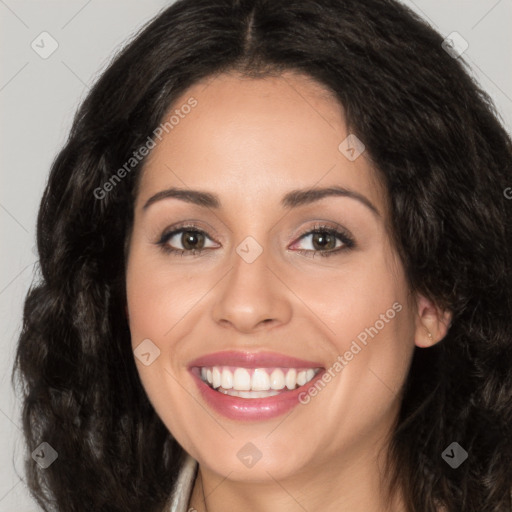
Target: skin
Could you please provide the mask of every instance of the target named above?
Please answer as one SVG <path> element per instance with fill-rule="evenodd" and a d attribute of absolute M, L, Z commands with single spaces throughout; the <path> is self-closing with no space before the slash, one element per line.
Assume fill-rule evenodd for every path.
<path fill-rule="evenodd" d="M 199 473 L 189 505 L 199 511 L 219 512 L 224 510 L 279 511 L 318 510 L 343 512 L 403 510 L 399 494 L 390 506 L 386 501 L 386 481 L 382 469 L 390 432 L 400 406 L 400 392 L 407 375 L 414 346 L 426 347 L 444 338 L 451 316 L 420 294 L 411 294 L 401 262 L 388 236 L 389 208 L 386 193 L 364 152 L 352 163 L 337 147 L 348 135 L 342 106 L 321 86 L 308 77 L 289 72 L 278 77 L 250 79 L 227 73 L 193 85 L 174 103 L 172 111 L 193 96 L 199 104 L 159 141 L 147 160 L 134 206 L 134 222 L 127 264 L 127 310 L 134 349 L 147 337 L 160 349 L 160 355 L 148 367 L 136 360 L 141 381 L 155 410 L 178 442 L 199 462 Z M 319 362 L 329 369 L 359 335 L 397 302 L 403 307 L 308 404 L 295 407 L 290 414 L 264 421 L 240 422 L 220 416 L 203 401 L 186 367 L 198 356 L 224 350 L 271 351 Z M 209 235 L 195 244 L 206 252 L 195 256 L 166 254 L 157 243 L 165 229 L 190 220 Z M 337 185 L 363 194 L 378 210 L 379 216 L 358 200 L 344 196 L 331 197 L 294 209 L 283 209 L 280 198 L 292 189 Z M 322 247 L 308 233 L 317 221 L 343 226 L 355 239 L 356 247 L 322 258 Z M 218 211 L 171 198 L 157 201 L 144 210 L 143 206 L 151 196 L 170 187 L 197 189 L 218 194 L 222 206 Z M 235 249 L 249 235 L 264 249 L 258 258 L 249 265 Z M 236 454 L 247 442 L 255 444 L 263 456 L 251 469 L 244 466 Z M 180 233 L 169 241 L 175 249 L 185 248 Z M 296 252 L 301 249 L 310 251 L 307 255 Z M 206 510 L 201 485 L 206 496 Z"/>

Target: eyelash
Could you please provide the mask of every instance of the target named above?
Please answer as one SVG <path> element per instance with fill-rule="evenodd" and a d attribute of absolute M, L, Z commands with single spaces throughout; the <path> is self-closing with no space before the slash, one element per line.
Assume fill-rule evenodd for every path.
<path fill-rule="evenodd" d="M 297 250 L 298 253 L 306 256 L 313 253 L 310 257 L 314 258 L 316 253 L 323 257 L 329 257 L 342 252 L 353 249 L 356 245 L 352 237 L 344 230 L 339 230 L 323 224 L 316 224 L 312 229 L 302 234 L 299 238 L 299 240 L 307 236 L 318 233 L 334 236 L 342 241 L 344 245 L 336 249 L 326 251 L 314 250 Z M 195 256 L 210 249 L 187 250 L 170 248 L 167 242 L 175 235 L 187 231 L 201 234 L 210 239 L 207 233 L 192 224 L 188 224 L 177 227 L 170 232 L 164 232 L 159 240 L 156 244 L 167 254 L 171 254 L 183 256 Z"/>

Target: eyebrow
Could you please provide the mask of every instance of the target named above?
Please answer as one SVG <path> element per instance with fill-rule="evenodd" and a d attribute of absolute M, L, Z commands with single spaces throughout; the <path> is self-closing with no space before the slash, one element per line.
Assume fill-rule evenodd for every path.
<path fill-rule="evenodd" d="M 282 208 L 296 208 L 307 205 L 325 198 L 338 196 L 351 198 L 357 200 L 371 210 L 374 215 L 380 217 L 381 215 L 377 208 L 363 195 L 347 188 L 335 186 L 330 187 L 307 189 L 299 189 L 293 190 L 285 194 L 281 201 Z M 176 188 L 171 188 L 160 191 L 149 198 L 143 206 L 143 210 L 147 210 L 151 205 L 159 201 L 170 198 L 174 198 L 203 207 L 217 210 L 221 208 L 221 202 L 218 196 L 212 193 L 197 190 Z"/>

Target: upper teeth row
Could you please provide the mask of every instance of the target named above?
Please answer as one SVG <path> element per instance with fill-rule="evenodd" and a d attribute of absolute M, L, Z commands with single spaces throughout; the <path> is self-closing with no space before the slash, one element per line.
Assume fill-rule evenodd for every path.
<path fill-rule="evenodd" d="M 251 369 L 243 368 L 235 368 L 233 372 L 229 367 L 219 367 L 215 366 L 210 368 L 204 367 L 201 368 L 201 379 L 215 388 L 221 387 L 225 389 L 232 389 L 242 391 L 254 390 L 252 391 L 281 390 L 286 387 L 291 390 L 308 382 L 318 373 L 319 369 L 311 369 L 299 370 L 292 368 L 275 368 L 269 373 L 271 369 L 267 368 L 253 368 L 251 376 Z"/>

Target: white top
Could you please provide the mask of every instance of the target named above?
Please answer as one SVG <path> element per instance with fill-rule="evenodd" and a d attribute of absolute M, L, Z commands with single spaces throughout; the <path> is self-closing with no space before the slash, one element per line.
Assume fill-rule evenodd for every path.
<path fill-rule="evenodd" d="M 186 457 L 180 470 L 169 502 L 164 512 L 188 512 L 188 508 L 191 495 L 196 475 L 197 467 L 197 461 L 186 452 Z"/>

